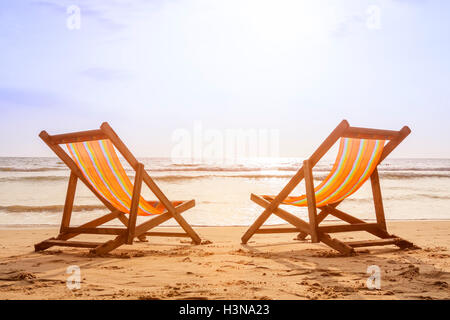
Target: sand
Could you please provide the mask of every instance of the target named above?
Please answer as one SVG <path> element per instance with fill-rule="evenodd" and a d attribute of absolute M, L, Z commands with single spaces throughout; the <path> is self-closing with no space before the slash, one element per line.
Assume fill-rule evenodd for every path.
<path fill-rule="evenodd" d="M 205 241 L 202 245 L 192 245 L 186 238 L 151 238 L 149 242 L 137 242 L 132 246 L 124 246 L 103 257 L 91 257 L 87 249 L 54 247 L 38 254 L 33 251 L 33 244 L 57 234 L 57 229 L 0 229 L 0 299 L 450 299 L 450 263 L 450 221 L 408 221 L 388 223 L 389 231 L 412 241 L 422 249 L 416 250 L 400 250 L 393 246 L 359 249 L 357 256 L 343 257 L 324 245 L 294 240 L 295 234 L 255 235 L 247 245 L 241 245 L 239 240 L 246 228 L 240 227 L 197 227 L 196 229 Z M 73 265 L 79 266 L 81 273 L 81 289 L 70 290 L 67 286 L 67 268 Z M 366 283 L 368 277 L 367 268 L 372 265 L 379 265 L 381 272 L 380 289 L 368 289 Z M 339 234 L 339 239 L 350 240 L 368 239 L 367 234 L 363 233 Z M 98 236 L 83 236 L 78 239 L 95 240 Z"/>

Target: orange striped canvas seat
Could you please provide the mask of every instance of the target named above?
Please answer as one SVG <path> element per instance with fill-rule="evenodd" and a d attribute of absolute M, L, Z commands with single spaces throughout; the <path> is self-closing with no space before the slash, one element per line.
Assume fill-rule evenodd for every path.
<path fill-rule="evenodd" d="M 325 179 L 315 188 L 316 206 L 321 207 L 342 201 L 354 193 L 368 180 L 378 163 L 384 147 L 385 140 L 362 139 L 350 138 L 341 138 L 338 154 L 332 169 Z M 295 206 L 306 207 L 307 203 L 306 194 L 299 196 L 289 196 L 281 203 Z M 275 196 L 262 196 L 266 199 L 271 201 Z"/>
<path fill-rule="evenodd" d="M 72 158 L 87 180 L 100 195 L 117 209 L 122 212 L 126 213 L 130 213 L 131 200 L 133 192 L 133 185 L 129 178 L 118 157 L 114 147 L 109 139 L 84 142 L 67 143 L 66 146 Z M 159 201 L 147 201 L 140 195 L 138 215 L 145 216 L 159 214 L 165 212 L 165 208 Z M 175 207 L 183 202 L 181 201 L 172 202 Z"/>

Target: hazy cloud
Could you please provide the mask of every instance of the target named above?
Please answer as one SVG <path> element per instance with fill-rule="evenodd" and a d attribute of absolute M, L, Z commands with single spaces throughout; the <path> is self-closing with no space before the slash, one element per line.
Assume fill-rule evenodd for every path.
<path fill-rule="evenodd" d="M 23 107 L 40 108 L 45 107 L 49 108 L 61 106 L 68 103 L 61 97 L 51 93 L 45 92 L 22 88 L 14 88 L 0 87 L 0 108 L 17 107 Z"/>
<path fill-rule="evenodd" d="M 126 72 L 122 71 L 99 67 L 91 67 L 93 68 L 88 68 L 82 71 L 81 72 L 82 75 L 89 78 L 100 81 L 122 80 L 123 80 L 129 77 L 129 76 Z"/>

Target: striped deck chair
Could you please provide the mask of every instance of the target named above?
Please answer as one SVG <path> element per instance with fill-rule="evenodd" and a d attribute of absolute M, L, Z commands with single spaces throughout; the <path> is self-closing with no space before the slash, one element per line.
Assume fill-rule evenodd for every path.
<path fill-rule="evenodd" d="M 51 136 L 46 131 L 42 131 L 39 136 L 71 170 L 59 235 L 55 238 L 48 239 L 35 245 L 35 250 L 40 251 L 55 246 L 63 246 L 91 248 L 91 253 L 100 255 L 108 252 L 124 244 L 132 244 L 135 237 L 144 240 L 146 236 L 161 236 L 190 237 L 196 245 L 201 242 L 200 238 L 180 214 L 196 205 L 194 200 L 184 201 L 169 201 L 145 170 L 143 164 L 139 163 L 111 127 L 106 122 L 101 125 L 101 129 L 55 135 Z M 76 187 L 78 179 L 82 181 L 88 188 L 111 212 L 101 217 L 77 227 L 71 227 L 70 223 Z M 148 232 L 152 229 L 173 217 L 185 232 Z M 72 238 L 81 234 L 113 235 L 115 239 L 103 242 L 68 241 Z M 135 171 L 134 183 L 131 182 L 117 155 L 116 149 Z M 141 195 L 141 189 L 143 181 L 157 197 L 158 201 L 146 201 Z M 116 218 L 125 226 L 120 228 L 112 227 L 98 227 Z M 136 226 L 137 215 L 154 217 Z"/>
<path fill-rule="evenodd" d="M 264 208 L 263 212 L 244 234 L 241 242 L 245 244 L 256 233 L 299 233 L 298 239 L 304 239 L 310 234 L 312 242 L 322 242 L 327 245 L 346 255 L 355 254 L 354 248 L 361 247 L 385 245 L 396 245 L 401 248 L 413 247 L 413 244 L 387 232 L 385 217 L 377 167 L 411 132 L 409 128 L 405 126 L 399 131 L 385 130 L 351 127 L 345 119 L 336 128 L 303 165 L 280 193 L 276 196 L 259 195 L 251 194 L 251 200 Z M 358 190 L 370 177 L 377 223 L 368 223 L 336 208 L 340 203 Z M 340 143 L 337 158 L 331 170 L 325 179 L 318 186 L 314 186 L 312 169 L 317 163 L 340 138 Z M 352 231 L 366 231 L 379 238 L 375 240 L 344 242 L 330 237 L 329 233 L 348 232 Z M 272 213 L 294 226 L 293 228 L 260 228 Z M 278 205 L 290 205 L 308 208 L 309 223 L 282 209 Z M 292 191 L 304 178 L 306 193 L 300 196 L 289 196 Z M 319 225 L 329 214 L 347 223 L 345 224 Z"/>

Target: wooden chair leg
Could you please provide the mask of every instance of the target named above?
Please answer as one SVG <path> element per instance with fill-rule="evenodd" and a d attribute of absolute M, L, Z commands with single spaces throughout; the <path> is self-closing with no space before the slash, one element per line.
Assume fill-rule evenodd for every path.
<path fill-rule="evenodd" d="M 53 246 L 53 244 L 49 243 L 49 241 L 57 239 L 55 237 L 51 237 L 34 245 L 35 251 L 36 252 L 42 251 L 47 249 Z"/>
<path fill-rule="evenodd" d="M 315 243 L 319 242 L 319 236 L 318 227 L 317 214 L 315 194 L 313 176 L 312 172 L 312 168 L 309 160 L 305 160 L 303 165 L 304 169 L 305 178 L 306 194 L 308 206 L 309 222 L 310 227 L 311 231 L 311 241 Z"/>
<path fill-rule="evenodd" d="M 281 208 L 277 207 L 273 212 L 273 214 L 284 220 L 288 223 L 291 224 L 299 230 L 301 231 L 309 234 L 310 231 L 309 224 L 305 222 L 305 221 L 294 215 L 286 211 Z M 266 208 L 270 206 L 271 202 L 268 201 L 260 196 L 252 194 L 250 199 L 262 207 Z"/>
<path fill-rule="evenodd" d="M 324 233 L 322 233 L 320 237 L 320 241 L 324 243 L 330 247 L 338 251 L 344 255 L 348 256 L 356 254 L 353 248 L 345 243 L 337 239 L 331 238 L 328 234 Z"/>
<path fill-rule="evenodd" d="M 168 206 L 166 206 L 166 209 L 176 221 L 179 225 L 189 236 L 195 244 L 201 244 L 201 239 L 199 235 L 197 233 L 191 226 L 181 215 L 182 212 L 196 205 L 194 200 L 190 200 L 180 205 L 175 208 L 170 201 L 168 204 Z"/>
<path fill-rule="evenodd" d="M 117 218 L 119 219 L 126 228 L 128 228 L 129 222 L 128 218 L 126 217 L 124 213 L 120 213 Z"/>
<path fill-rule="evenodd" d="M 127 244 L 132 244 L 135 232 L 137 216 L 138 211 L 141 192 L 142 183 L 143 179 L 143 172 L 144 168 L 143 164 L 139 164 L 137 169 L 134 183 L 133 192 L 130 209 L 130 216 L 128 221 L 128 225 Z"/>
<path fill-rule="evenodd" d="M 128 218 L 123 213 L 119 215 L 118 218 L 123 224 L 124 226 L 128 228 L 129 222 Z M 136 237 L 139 241 L 144 242 L 148 242 L 145 235 L 141 235 Z"/>
<path fill-rule="evenodd" d="M 323 210 L 321 210 L 321 211 L 317 216 L 317 220 L 316 218 L 317 224 L 319 224 L 330 214 L 327 211 Z M 297 235 L 296 240 L 304 240 L 308 235 L 308 234 L 304 232 L 301 232 Z"/>
<path fill-rule="evenodd" d="M 182 216 L 177 213 L 176 212 L 174 216 L 173 216 L 178 223 L 182 228 L 189 236 L 195 244 L 201 244 L 201 239 L 199 235 L 197 233 L 187 222 Z"/>
<path fill-rule="evenodd" d="M 372 191 L 375 210 L 377 222 L 380 228 L 384 230 L 387 230 L 383 205 L 381 190 L 378 172 L 377 168 L 376 167 L 370 178 L 371 182 Z"/>
<path fill-rule="evenodd" d="M 35 251 L 41 251 L 49 248 L 55 245 L 50 240 L 55 240 L 66 241 L 80 234 L 78 233 L 60 233 L 56 238 L 54 237 L 45 240 L 36 244 L 35 245 Z M 114 219 L 118 216 L 119 212 L 115 211 L 93 220 L 82 225 L 80 228 L 94 228 L 99 226 Z"/>
<path fill-rule="evenodd" d="M 66 196 L 63 212 L 60 229 L 60 233 L 62 233 L 64 229 L 64 228 L 69 227 L 72 213 L 75 194 L 78 179 L 76 174 L 75 173 L 71 171 L 71 173 L 69 179 L 68 187 L 67 191 Z"/>
<path fill-rule="evenodd" d="M 106 242 L 91 250 L 90 249 L 90 254 L 101 255 L 105 254 L 113 250 L 122 245 L 127 243 L 127 236 L 118 236 L 114 239 Z"/>
<path fill-rule="evenodd" d="M 246 244 L 249 240 L 268 218 L 272 213 L 272 209 L 270 208 L 266 208 L 262 213 L 249 228 L 243 236 L 242 235 L 241 242 L 242 244 Z"/>

